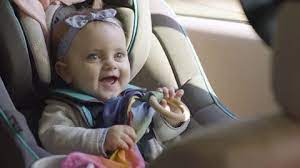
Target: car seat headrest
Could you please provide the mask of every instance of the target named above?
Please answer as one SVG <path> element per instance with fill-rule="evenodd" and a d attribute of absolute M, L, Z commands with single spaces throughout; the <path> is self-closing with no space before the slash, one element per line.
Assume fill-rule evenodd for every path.
<path fill-rule="evenodd" d="M 150 50 L 151 20 L 150 15 L 149 6 L 147 1 L 139 1 L 138 3 L 134 0 L 121 1 L 119 0 L 109 0 L 104 2 L 110 7 L 116 8 L 118 12 L 117 17 L 122 22 L 126 35 L 130 60 L 131 60 L 132 70 L 132 77 L 134 77 L 143 66 L 147 58 L 148 54 Z M 51 69 L 48 50 L 49 48 L 48 43 L 43 35 L 42 29 L 37 21 L 28 16 L 21 15 L 20 19 L 32 56 L 33 65 L 35 66 L 36 74 L 41 83 L 48 85 L 51 81 Z M 62 18 L 67 15 L 73 10 L 81 4 L 76 4 L 76 5 L 67 7 L 60 5 L 50 5 L 46 10 L 46 22 L 49 29 L 51 31 L 51 26 Z"/>

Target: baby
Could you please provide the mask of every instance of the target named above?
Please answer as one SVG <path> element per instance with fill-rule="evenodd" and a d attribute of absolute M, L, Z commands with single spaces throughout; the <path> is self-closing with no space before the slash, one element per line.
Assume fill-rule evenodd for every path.
<path fill-rule="evenodd" d="M 53 29 L 51 38 L 53 54 L 55 58 L 55 70 L 57 74 L 65 83 L 65 87 L 56 89 L 46 102 L 46 106 L 39 123 L 39 135 L 42 145 L 49 151 L 56 154 L 67 154 L 73 151 L 78 151 L 97 155 L 101 155 L 105 157 L 117 149 L 128 149 L 134 147 L 137 141 L 138 148 L 146 160 L 150 160 L 156 157 L 162 150 L 161 143 L 176 137 L 184 131 L 189 123 L 189 118 L 185 121 L 179 121 L 155 112 L 147 101 L 132 101 L 132 98 L 140 98 L 146 96 L 146 92 L 140 89 L 131 89 L 127 87 L 130 80 L 130 64 L 127 53 L 125 34 L 119 21 L 115 18 L 116 12 L 113 8 L 105 10 L 89 10 L 75 13 L 56 24 Z M 163 99 L 161 102 L 161 106 L 174 112 L 179 109 L 169 106 L 165 99 L 171 98 L 180 100 L 183 95 L 183 90 L 174 91 L 174 89 L 164 87 L 159 89 L 163 94 Z M 142 135 L 137 135 L 136 130 L 131 126 L 144 124 L 146 118 L 151 117 L 150 121 Z"/>

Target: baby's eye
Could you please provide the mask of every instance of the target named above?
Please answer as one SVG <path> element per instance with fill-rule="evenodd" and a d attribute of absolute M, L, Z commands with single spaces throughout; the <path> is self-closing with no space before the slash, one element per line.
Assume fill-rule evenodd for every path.
<path fill-rule="evenodd" d="M 115 58 L 115 59 L 120 60 L 124 58 L 125 56 L 126 58 L 126 54 L 120 52 L 116 53 Z"/>
<path fill-rule="evenodd" d="M 98 54 L 94 53 L 90 53 L 92 54 L 88 54 L 87 59 L 90 60 L 98 60 L 99 58 Z"/>

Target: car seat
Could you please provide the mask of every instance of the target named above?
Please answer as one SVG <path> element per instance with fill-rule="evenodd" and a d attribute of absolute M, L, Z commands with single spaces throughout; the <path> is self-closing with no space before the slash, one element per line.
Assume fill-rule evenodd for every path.
<path fill-rule="evenodd" d="M 1 78 L 0 79 L 0 142 L 2 153 L 0 159 L 1 167 L 28 167 L 31 163 L 40 158 L 50 155 L 50 154 L 37 145 L 36 141 L 27 124 L 25 118 L 21 113 L 17 111 L 6 90 Z"/>
<path fill-rule="evenodd" d="M 175 15 L 163 0 L 153 0 L 149 1 L 141 0 L 127 0 L 123 1 L 115 0 L 106 0 L 105 2 L 109 5 L 117 8 L 121 22 L 123 22 L 128 44 L 128 50 L 132 65 L 132 83 L 140 87 L 144 87 L 154 89 L 160 86 L 171 86 L 177 88 L 182 88 L 185 90 L 184 101 L 188 106 L 192 113 L 192 120 L 188 130 L 185 132 L 190 132 L 197 127 L 206 126 L 226 121 L 233 121 L 237 118 L 223 106 L 218 99 L 211 88 L 196 54 L 184 30 L 176 20 Z M 37 121 L 42 110 L 43 106 L 42 100 L 47 92 L 52 78 L 52 72 L 50 66 L 49 56 L 47 50 L 47 40 L 44 38 L 42 29 L 37 21 L 19 12 L 19 8 L 11 1 L 0 1 L 0 19 L 6 23 L 0 25 L 0 43 L 2 47 L 0 49 L 0 75 L 16 108 L 25 116 L 32 132 L 36 135 Z M 62 11 L 60 6 L 54 5 L 47 8 L 46 14 L 47 26 L 50 27 L 52 22 L 66 14 L 68 9 Z M 89 0 L 76 6 L 83 5 L 91 1 Z M 32 162 L 26 162 L 27 167 Z"/>
<path fill-rule="evenodd" d="M 215 168 L 221 167 L 224 168 L 264 168 L 268 167 L 277 168 L 296 168 L 300 167 L 300 149 L 299 145 L 300 137 L 300 107 L 299 103 L 300 79 L 298 74 L 300 57 L 299 56 L 300 23 L 295 21 L 300 15 L 300 5 L 299 1 L 275 1 L 271 0 L 266 2 L 274 5 L 264 6 L 250 6 L 252 10 L 251 12 L 257 14 L 254 8 L 263 9 L 265 6 L 266 11 L 274 13 L 270 16 L 266 15 L 267 22 L 259 22 L 260 18 L 256 20 L 259 25 L 256 25 L 261 31 L 268 32 L 270 22 L 275 23 L 276 29 L 275 34 L 268 34 L 267 39 L 272 44 L 274 53 L 273 57 L 273 87 L 276 99 L 282 108 L 282 111 L 265 116 L 242 122 L 210 128 L 204 131 L 195 132 L 190 139 L 180 143 L 175 147 L 164 153 L 153 163 L 152 167 L 187 167 L 192 168 L 196 167 Z M 258 0 L 243 0 L 243 2 L 250 2 L 244 4 L 258 4 L 263 1 Z"/>
<path fill-rule="evenodd" d="M 191 125 L 199 125 L 203 126 L 226 120 L 230 120 L 235 119 L 235 116 L 224 107 L 220 102 L 213 91 L 206 77 L 202 67 L 194 49 L 182 26 L 177 22 L 175 13 L 171 9 L 164 0 L 150 0 L 150 7 L 152 26 L 151 47 L 148 59 L 139 73 L 132 82 L 135 84 L 144 87 L 154 89 L 161 85 L 184 89 L 185 93 L 184 98 L 184 102 L 187 104 L 191 111 L 193 120 Z"/>

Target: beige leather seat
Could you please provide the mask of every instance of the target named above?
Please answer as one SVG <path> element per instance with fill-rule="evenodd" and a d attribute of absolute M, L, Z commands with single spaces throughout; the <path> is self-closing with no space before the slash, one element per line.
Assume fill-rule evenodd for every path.
<path fill-rule="evenodd" d="M 299 64 L 300 60 L 299 54 L 300 50 L 299 45 L 300 34 L 299 32 L 300 26 L 299 22 L 294 22 L 300 17 L 300 3 L 297 1 L 287 1 L 281 6 L 278 19 L 277 32 L 275 37 L 273 69 L 273 75 L 274 81 L 273 86 L 277 101 L 282 105 L 282 112 L 259 118 L 248 121 L 201 130 L 188 140 L 172 148 L 160 156 L 151 167 L 182 167 L 229 168 L 266 168 L 270 167 L 275 168 L 296 168 L 300 167 L 300 148 L 299 144 L 300 138 L 300 104 L 299 106 L 300 79 L 298 73 L 300 70 Z"/>

